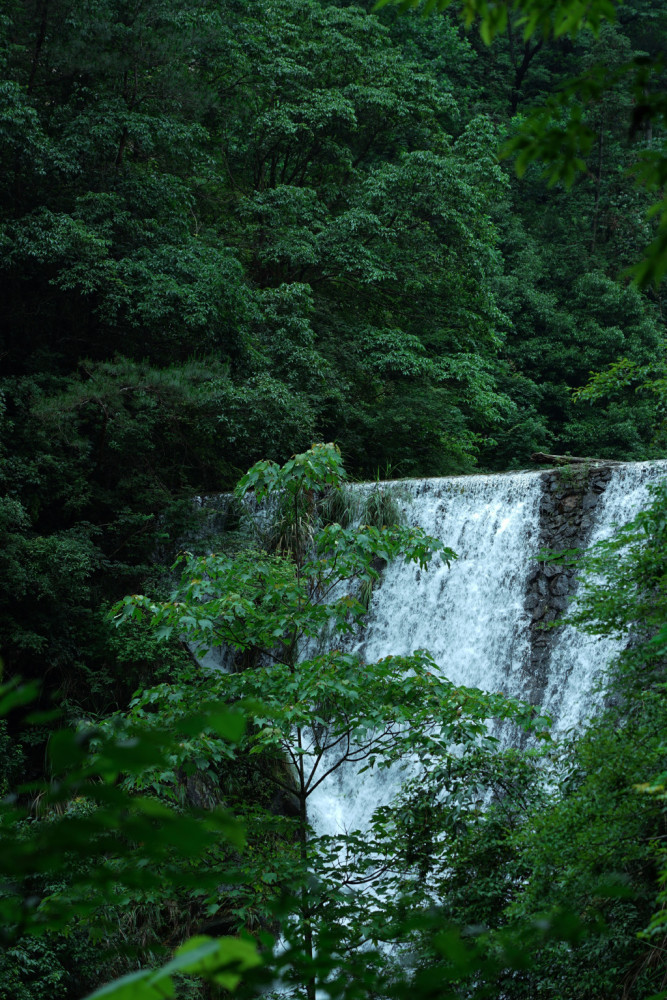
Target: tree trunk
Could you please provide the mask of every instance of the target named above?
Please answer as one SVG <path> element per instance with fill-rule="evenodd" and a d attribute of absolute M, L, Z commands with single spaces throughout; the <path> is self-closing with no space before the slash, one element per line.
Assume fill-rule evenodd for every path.
<path fill-rule="evenodd" d="M 307 881 L 305 880 L 301 892 L 301 912 L 303 932 L 303 944 L 305 957 L 310 964 L 314 955 L 312 917 Z M 301 858 L 304 868 L 304 874 L 307 870 L 308 853 L 307 848 L 307 836 L 306 803 L 305 797 L 301 796 L 300 801 L 300 827 L 299 831 Z M 316 1000 L 316 981 L 314 976 L 310 975 L 305 984 L 307 1000 Z"/>
<path fill-rule="evenodd" d="M 304 881 L 301 891 L 301 916 L 302 920 L 304 953 L 307 961 L 311 966 L 314 953 L 311 903 L 309 895 L 307 875 L 308 862 L 307 819 L 307 794 L 303 759 L 303 755 L 299 755 L 299 788 L 298 792 L 299 804 L 299 834 L 300 854 Z M 307 1000 L 316 1000 L 316 981 L 314 975 L 310 975 L 305 984 Z M 299 749 L 302 749 L 302 731 L 297 729 L 297 740 Z"/>
<path fill-rule="evenodd" d="M 40 25 L 35 45 L 31 67 L 30 75 L 27 87 L 27 95 L 32 93 L 39 64 L 41 52 L 46 34 L 48 7 L 48 0 L 44 0 L 41 13 Z"/>
<path fill-rule="evenodd" d="M 604 115 L 600 123 L 598 138 L 598 168 L 596 177 L 595 196 L 593 223 L 593 228 L 591 246 L 591 253 L 594 253 L 596 248 L 599 215 L 601 184 L 603 156 L 604 122 Z"/>
<path fill-rule="evenodd" d="M 508 22 L 508 35 L 510 50 L 510 56 L 514 70 L 514 79 L 509 101 L 510 118 L 516 114 L 518 106 L 521 87 L 532 61 L 543 46 L 543 38 L 539 40 L 532 48 L 529 41 L 524 42 L 521 61 L 517 59 L 515 48 L 513 26 L 509 17 Z"/>

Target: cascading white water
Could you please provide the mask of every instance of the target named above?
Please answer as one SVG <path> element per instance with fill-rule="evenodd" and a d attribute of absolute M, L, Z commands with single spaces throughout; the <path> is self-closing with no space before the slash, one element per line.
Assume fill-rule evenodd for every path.
<path fill-rule="evenodd" d="M 406 655 L 418 648 L 428 649 L 447 677 L 455 683 L 519 695 L 521 691 L 520 679 L 530 651 L 526 628 L 529 621 L 524 609 L 526 577 L 537 546 L 540 477 L 538 473 L 431 480 L 410 484 L 413 494 L 406 506 L 406 522 L 417 524 L 454 550 L 458 557 L 448 569 L 438 556 L 426 572 L 398 561 L 389 566 L 372 602 L 366 634 L 356 649 L 367 662 L 392 653 Z"/>
<path fill-rule="evenodd" d="M 438 557 L 426 573 L 399 561 L 389 566 L 372 600 L 367 630 L 355 649 L 368 663 L 390 654 L 408 654 L 419 648 L 428 649 L 447 677 L 455 683 L 522 697 L 530 687 L 530 618 L 524 607 L 529 574 L 534 571 L 539 542 L 539 508 L 542 486 L 540 472 L 405 482 L 400 483 L 407 523 L 417 524 L 455 550 L 459 558 L 448 569 Z M 553 645 L 544 702 L 558 732 L 576 725 L 592 710 L 595 682 L 620 646 L 607 640 L 591 640 L 567 626 Z M 399 789 L 404 775 L 396 768 L 358 775 L 354 767 L 343 767 L 321 784 L 309 801 L 309 820 L 318 833 L 335 834 L 343 830 L 364 829 L 377 806 L 387 804 Z M 648 483 L 666 473 L 667 463 L 637 463 L 614 467 L 609 485 L 597 506 L 591 542 L 611 536 L 615 525 L 629 521 L 648 501 Z"/>
<path fill-rule="evenodd" d="M 448 568 L 438 555 L 426 572 L 399 560 L 387 567 L 381 586 L 373 596 L 366 633 L 355 649 L 368 663 L 390 654 L 406 655 L 421 647 L 428 650 L 447 677 L 455 683 L 522 697 L 530 651 L 528 628 L 530 620 L 524 608 L 526 580 L 538 547 L 538 522 L 541 481 L 540 473 L 531 473 L 401 482 L 406 523 L 416 524 L 454 550 L 458 557 Z M 348 829 L 364 829 L 376 807 L 388 804 L 399 789 L 404 776 L 397 768 L 357 775 L 353 767 L 341 768 L 319 787 L 309 800 L 309 818 L 317 832 L 332 834 Z"/>
<path fill-rule="evenodd" d="M 501 692 L 518 698 L 527 697 L 532 687 L 530 619 L 524 603 L 540 542 L 540 505 L 544 474 L 537 472 L 409 481 L 392 484 L 404 512 L 406 523 L 418 525 L 456 552 L 458 557 L 448 569 L 438 555 L 426 572 L 399 560 L 388 566 L 371 602 L 367 630 L 351 648 L 369 663 L 390 654 L 407 655 L 420 648 L 428 649 L 446 677 L 457 684 Z M 593 710 L 600 695 L 597 682 L 623 643 L 584 635 L 568 625 L 558 630 L 552 641 L 542 707 L 553 718 L 555 735 L 577 727 Z M 348 765 L 331 774 L 309 798 L 309 820 L 318 833 L 334 835 L 344 830 L 365 829 L 375 808 L 390 802 L 406 777 L 397 767 L 358 775 L 356 767 Z M 611 536 L 616 526 L 627 522 L 649 502 L 649 484 L 667 474 L 667 462 L 625 464 L 614 467 L 607 487 L 596 506 L 589 545 Z M 227 669 L 229 654 L 218 649 L 208 652 L 194 650 L 209 669 Z"/>
<path fill-rule="evenodd" d="M 592 713 L 603 695 L 598 683 L 606 667 L 621 650 L 623 645 L 619 640 L 587 635 L 567 624 L 557 637 L 551 650 L 549 679 L 543 701 L 543 708 L 554 720 L 552 732 L 556 735 L 575 729 Z M 589 546 L 612 537 L 616 528 L 632 520 L 650 501 L 649 485 L 667 472 L 667 462 L 645 462 L 622 465 L 614 468 L 611 479 L 598 504 Z"/>

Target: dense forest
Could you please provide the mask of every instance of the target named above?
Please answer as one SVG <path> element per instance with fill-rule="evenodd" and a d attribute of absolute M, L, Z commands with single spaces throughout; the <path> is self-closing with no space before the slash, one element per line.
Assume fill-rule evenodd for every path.
<path fill-rule="evenodd" d="M 660 0 L 629 0 L 587 27 L 581 10 L 561 29 L 541 29 L 569 3 L 470 4 L 470 26 L 455 4 L 428 17 L 370 0 L 7 0 L 0 15 L 0 790 L 0 1000 L 80 1000 L 109 980 L 129 976 L 110 999 L 211 998 L 276 990 L 302 997 L 501 997 L 510 1000 L 647 1000 L 666 992 L 664 652 L 666 492 L 616 538 L 580 558 L 589 585 L 576 613 L 582 631 L 634 638 L 611 669 L 606 707 L 576 738 L 555 742 L 535 707 L 439 680 L 427 652 L 366 665 L 344 651 L 344 634 L 362 626 L 381 565 L 400 557 L 425 567 L 457 554 L 400 520 L 389 492 L 375 492 L 355 521 L 343 479 L 371 481 L 526 469 L 533 451 L 625 461 L 665 458 L 664 219 L 650 207 L 664 195 L 667 6 Z M 308 827 L 307 733 L 321 726 L 311 768 L 333 747 L 348 746 L 340 761 L 388 767 L 418 753 L 425 771 L 394 807 L 378 814 L 371 838 L 316 839 Z M 233 651 L 233 673 L 211 677 L 192 653 L 213 643 Z M 259 536 L 242 500 L 250 493 L 270 505 L 275 522 Z M 490 719 L 502 719 L 524 735 L 504 751 L 488 737 Z M 193 500 L 235 490 L 223 517 Z M 327 629 L 341 646 L 305 660 L 305 652 Z M 374 908 L 357 888 L 366 880 L 377 887 Z M 178 556 L 184 547 L 218 554 Z"/>

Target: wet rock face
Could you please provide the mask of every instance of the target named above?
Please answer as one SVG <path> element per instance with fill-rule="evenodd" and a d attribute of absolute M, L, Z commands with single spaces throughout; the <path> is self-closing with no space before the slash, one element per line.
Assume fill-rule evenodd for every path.
<path fill-rule="evenodd" d="M 539 549 L 556 553 L 585 548 L 589 541 L 594 521 L 594 510 L 612 475 L 612 466 L 597 465 L 555 469 L 544 473 L 539 518 L 540 528 Z M 530 701 L 536 704 L 541 702 L 547 682 L 550 648 L 559 628 L 547 627 L 561 616 L 576 588 L 576 566 L 545 561 L 537 563 L 528 580 L 525 607 L 531 619 L 531 678 Z"/>

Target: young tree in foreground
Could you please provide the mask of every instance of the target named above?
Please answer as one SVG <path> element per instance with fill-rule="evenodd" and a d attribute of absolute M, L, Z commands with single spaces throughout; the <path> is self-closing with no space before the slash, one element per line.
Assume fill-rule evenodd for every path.
<path fill-rule="evenodd" d="M 494 715 L 533 725 L 532 709 L 493 695 L 451 686 L 424 651 L 367 665 L 335 643 L 363 619 L 364 605 L 355 588 L 378 574 L 376 559 L 401 554 L 425 564 L 441 546 L 411 528 L 326 525 L 316 530 L 317 486 L 337 488 L 342 478 L 339 455 L 331 446 L 319 446 L 281 467 L 259 462 L 238 489 L 269 497 L 280 534 L 276 552 L 182 558 L 185 574 L 169 600 L 160 603 L 135 595 L 117 607 L 118 620 L 146 616 L 164 638 L 171 629 L 209 647 L 222 643 L 246 654 L 243 672 L 194 670 L 189 677 L 138 695 L 121 735 L 87 744 L 72 733 L 52 741 L 54 770 L 71 772 L 50 789 L 47 804 L 72 803 L 75 813 L 20 827 L 9 803 L 2 815 L 1 902 L 8 926 L 27 934 L 69 922 L 74 912 L 91 928 L 97 916 L 93 905 L 112 885 L 160 887 L 160 879 L 214 897 L 285 893 L 284 905 L 265 911 L 280 918 L 289 947 L 265 961 L 265 968 L 305 998 L 323 987 L 332 998 L 455 998 L 503 994 L 516 1000 L 566 987 L 592 1000 L 621 991 L 640 1000 L 648 989 L 665 989 L 659 961 L 664 925 L 662 911 L 650 922 L 664 825 L 658 800 L 664 789 L 664 494 L 614 541 L 598 546 L 585 565 L 606 578 L 583 589 L 578 623 L 596 634 L 635 634 L 612 676 L 617 699 L 564 756 L 562 786 L 545 788 L 530 752 L 495 753 L 484 722 Z M 173 759 L 195 769 L 216 735 L 230 737 L 230 718 L 219 702 L 243 702 L 250 722 L 244 734 L 236 725 L 234 746 L 218 741 L 226 759 L 262 776 L 294 801 L 296 815 L 282 827 L 279 841 L 263 828 L 266 847 L 251 832 L 245 854 L 233 859 L 247 881 L 234 884 L 233 871 L 200 863 L 211 836 L 228 835 L 228 820 L 207 813 L 193 826 L 149 796 L 153 775 L 173 774 Z M 308 824 L 307 803 L 318 784 L 340 768 L 390 767 L 410 769 L 402 799 L 378 810 L 366 829 L 317 837 Z M 178 995 L 172 972 L 197 972 L 227 987 L 243 979 L 248 990 L 258 953 L 228 937 L 221 945 L 208 938 L 158 971 L 144 969 L 97 992 L 101 1000 L 151 1000 Z M 34 874 L 66 868 L 73 851 L 79 870 L 65 892 L 36 901 L 11 884 L 34 885 Z M 494 802 L 480 810 L 477 789 L 493 788 Z M 325 627 L 331 628 L 328 652 L 314 647 Z M 269 809 L 255 812 L 265 826 L 274 820 Z"/>
<path fill-rule="evenodd" d="M 295 838 L 298 846 L 290 863 L 274 858 L 259 877 L 299 888 L 295 918 L 298 946 L 289 957 L 309 1000 L 325 982 L 316 973 L 320 931 L 326 935 L 330 951 L 332 928 L 337 928 L 336 961 L 326 972 L 341 979 L 336 964 L 380 934 L 382 884 L 394 886 L 402 871 L 414 868 L 414 858 L 402 849 L 386 810 L 380 810 L 368 830 L 345 832 L 333 837 L 317 837 L 308 824 L 307 801 L 328 777 L 345 767 L 361 771 L 399 766 L 425 777 L 431 768 L 462 759 L 474 750 L 494 747 L 486 726 L 489 718 L 510 717 L 527 726 L 532 723 L 533 709 L 500 696 L 455 686 L 444 678 L 428 653 L 420 650 L 407 657 L 389 656 L 376 663 L 364 663 L 357 654 L 335 647 L 361 624 L 367 610 L 359 591 L 379 578 L 378 564 L 400 556 L 425 568 L 432 558 L 453 559 L 454 553 L 416 527 L 362 525 L 348 529 L 335 522 L 317 527 L 317 491 L 339 491 L 344 475 L 338 450 L 333 445 L 318 445 L 280 467 L 269 461 L 257 463 L 239 483 L 237 494 L 243 498 L 253 489 L 257 501 L 275 502 L 273 513 L 282 529 L 276 552 L 244 551 L 237 555 L 181 556 L 182 578 L 168 601 L 156 602 L 145 596 L 130 596 L 117 608 L 118 622 L 147 615 L 160 636 L 178 633 L 200 649 L 221 646 L 253 654 L 253 663 L 240 672 L 203 672 L 180 691 L 184 712 L 204 695 L 248 706 L 251 723 L 238 751 L 295 803 Z M 170 688 L 164 684 L 135 703 L 135 714 L 168 697 Z M 353 887 L 373 882 L 373 906 L 359 902 Z M 328 635 L 327 650 L 316 651 L 316 643 Z"/>

